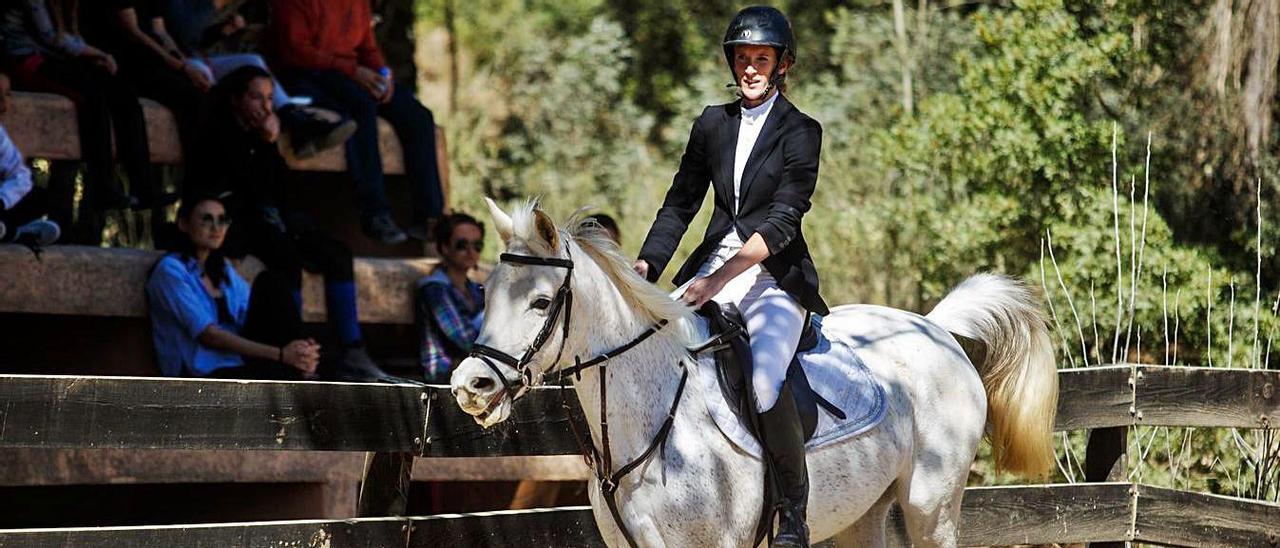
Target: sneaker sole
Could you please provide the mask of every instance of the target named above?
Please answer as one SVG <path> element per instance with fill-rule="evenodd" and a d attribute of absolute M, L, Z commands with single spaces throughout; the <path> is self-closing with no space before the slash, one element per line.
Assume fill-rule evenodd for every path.
<path fill-rule="evenodd" d="M 295 161 L 308 159 L 330 149 L 345 143 L 356 132 L 357 126 L 355 120 L 348 120 L 309 146 L 296 149 L 292 146 L 291 139 L 285 142 L 285 149 L 293 153 L 285 155 Z M 282 134 L 282 139 L 287 138 Z"/>

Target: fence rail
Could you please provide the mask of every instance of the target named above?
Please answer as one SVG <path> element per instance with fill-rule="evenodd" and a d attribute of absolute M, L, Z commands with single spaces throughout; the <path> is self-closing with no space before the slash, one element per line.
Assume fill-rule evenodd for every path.
<path fill-rule="evenodd" d="M 61 376 L 0 375 L 0 447 L 324 451 L 375 451 L 366 474 L 360 516 L 403 514 L 413 457 L 482 457 L 574 454 L 578 449 L 566 423 L 583 418 L 574 398 L 556 388 L 536 388 L 513 411 L 507 423 L 483 430 L 454 404 L 446 386 Z M 1139 541 L 1170 545 L 1219 546 L 1280 545 L 1280 505 L 1124 483 L 968 488 L 964 498 L 961 537 L 964 545 Z M 94 545 L 101 546 L 185 545 L 211 546 L 301 542 L 340 546 L 508 544 L 535 542 L 559 546 L 597 546 L 601 543 L 589 510 L 580 508 L 535 512 L 504 512 L 453 516 L 106 528 L 0 530 L 0 546 Z M 1116 429 L 1137 425 L 1259 428 L 1280 422 L 1280 371 L 1118 365 L 1060 371 L 1059 430 Z M 889 529 L 898 546 L 905 542 L 900 517 Z"/>
<path fill-rule="evenodd" d="M 959 545 L 968 546 L 1136 541 L 1166 545 L 1216 547 L 1273 546 L 1280 537 L 1280 505 L 1125 483 L 967 488 L 964 498 Z M 323 546 L 335 547 L 523 546 L 603 547 L 591 510 L 583 506 L 538 510 L 509 511 L 417 517 L 284 521 L 160 526 L 0 530 L 0 547 L 84 546 L 141 547 L 160 546 Z M 890 546 L 909 546 L 900 513 L 894 511 L 888 525 Z"/>
<path fill-rule="evenodd" d="M 0 447 L 78 447 L 405 452 L 427 457 L 482 457 L 574 454 L 579 450 L 568 427 L 568 420 L 582 420 L 575 398 L 557 388 L 536 388 L 514 408 L 508 422 L 490 429 L 482 429 L 455 405 L 447 387 L 404 385 L 111 377 L 0 375 Z M 1280 423 L 1280 371 L 1151 366 L 1110 366 L 1060 371 L 1058 431 L 1140 425 L 1260 428 Z"/>

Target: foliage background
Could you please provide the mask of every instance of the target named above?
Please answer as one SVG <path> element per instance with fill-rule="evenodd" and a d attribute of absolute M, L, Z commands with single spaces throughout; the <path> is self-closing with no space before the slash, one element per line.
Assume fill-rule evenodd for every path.
<path fill-rule="evenodd" d="M 1052 303 L 1062 368 L 1128 361 L 1247 367 L 1270 366 L 1276 319 L 1275 143 L 1273 102 L 1280 49 L 1280 19 L 1273 2 L 1236 0 L 1062 2 L 1058 0 L 965 1 L 790 0 L 772 2 L 792 16 L 801 49 L 788 96 L 825 126 L 820 181 L 805 225 L 829 303 L 873 302 L 924 311 L 973 271 L 992 270 L 1025 277 L 1045 290 Z M 456 208 L 482 213 L 482 195 L 508 200 L 532 195 L 561 217 L 584 205 L 613 214 L 622 225 L 624 250 L 636 252 L 674 172 L 692 120 L 705 105 L 733 100 L 718 40 L 739 3 L 722 0 L 486 0 L 418 0 L 417 59 L 420 92 L 448 130 Z M 1145 428 L 1131 433 L 1131 470 L 1144 481 L 1276 500 L 1277 467 L 1264 465 L 1280 453 L 1272 433 Z M 1083 440 L 1063 438 L 1058 479 L 1079 479 Z M 975 484 L 1005 481 L 981 462 L 974 469 Z M 696 243 L 705 220 L 692 227 L 673 265 Z"/>

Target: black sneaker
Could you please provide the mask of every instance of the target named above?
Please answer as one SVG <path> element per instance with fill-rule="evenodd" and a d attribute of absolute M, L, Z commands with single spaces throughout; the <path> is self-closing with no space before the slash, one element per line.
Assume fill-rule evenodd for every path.
<path fill-rule="evenodd" d="M 421 222 L 416 222 L 409 226 L 405 231 L 409 237 L 425 242 L 430 242 L 434 241 L 434 229 L 437 219 L 431 219 Z"/>
<path fill-rule="evenodd" d="M 382 370 L 362 347 L 348 348 L 337 367 L 336 376 L 338 380 L 352 382 L 377 382 L 391 379 L 391 376 Z"/>
<path fill-rule="evenodd" d="M 329 149 L 345 143 L 356 130 L 356 122 L 350 119 L 346 119 L 331 111 L 310 107 L 288 105 L 280 109 L 279 114 L 283 127 L 279 148 L 284 156 L 291 161 L 305 160 Z"/>
<path fill-rule="evenodd" d="M 376 240 L 385 245 L 394 245 L 402 243 L 406 241 L 408 237 L 395 223 L 389 215 L 384 213 L 367 218 L 362 222 L 364 235 Z"/>
<path fill-rule="evenodd" d="M 41 247 L 48 246 L 56 242 L 61 237 L 61 230 L 58 224 L 46 218 L 39 218 L 16 228 L 13 241 Z"/>

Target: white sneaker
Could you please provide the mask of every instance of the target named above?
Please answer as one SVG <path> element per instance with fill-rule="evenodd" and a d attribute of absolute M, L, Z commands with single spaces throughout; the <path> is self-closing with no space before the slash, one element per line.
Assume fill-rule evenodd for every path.
<path fill-rule="evenodd" d="M 61 232 L 59 225 L 57 223 L 46 218 L 42 218 L 30 222 L 20 227 L 15 231 L 14 236 L 15 241 L 33 244 L 39 246 L 48 246 L 53 244 L 60 238 Z"/>

